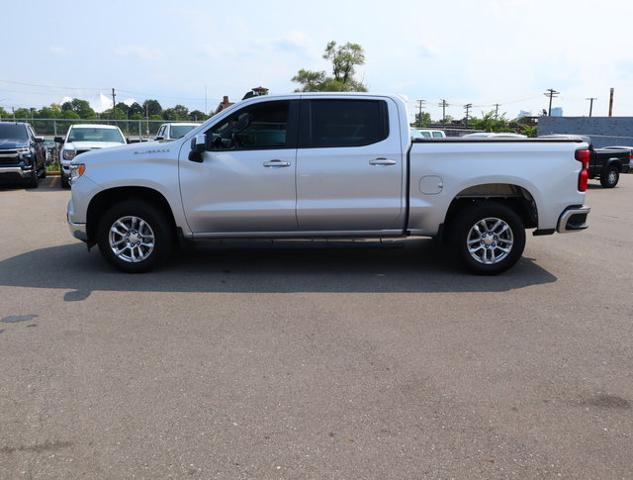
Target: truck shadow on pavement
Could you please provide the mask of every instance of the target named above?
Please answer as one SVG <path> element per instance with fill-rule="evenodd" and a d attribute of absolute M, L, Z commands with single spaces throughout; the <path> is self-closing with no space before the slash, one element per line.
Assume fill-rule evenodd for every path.
<path fill-rule="evenodd" d="M 86 299 L 93 291 L 249 293 L 336 292 L 345 293 L 501 292 L 536 285 L 555 282 L 557 278 L 528 258 L 523 258 L 514 268 L 502 275 L 494 277 L 473 276 L 463 271 L 448 251 L 432 240 L 407 240 L 400 244 L 387 246 L 359 244 L 335 245 L 292 242 L 289 246 L 258 242 L 239 247 L 220 245 L 197 245 L 177 253 L 171 261 L 159 270 L 149 273 L 132 275 L 120 273 L 104 262 L 96 248 L 88 254 L 83 244 L 72 244 L 35 250 L 0 261 L 0 285 L 39 288 L 51 288 L 67 290 L 64 296 L 65 301 L 80 301 Z"/>

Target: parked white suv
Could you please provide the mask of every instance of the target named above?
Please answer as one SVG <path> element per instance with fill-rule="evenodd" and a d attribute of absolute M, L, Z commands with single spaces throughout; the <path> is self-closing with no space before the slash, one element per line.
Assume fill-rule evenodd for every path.
<path fill-rule="evenodd" d="M 61 177 L 61 182 L 62 188 L 68 188 L 69 184 L 71 163 L 74 158 L 79 155 L 92 150 L 120 146 L 127 143 L 126 139 L 119 127 L 110 125 L 88 124 L 77 124 L 70 126 L 65 137 L 55 137 L 55 141 L 62 144 L 60 153 Z"/>
<path fill-rule="evenodd" d="M 165 123 L 160 126 L 156 136 L 154 140 L 173 140 L 181 138 L 189 132 L 200 125 L 202 123 Z"/>
<path fill-rule="evenodd" d="M 399 96 L 339 93 L 304 93 L 281 96 L 260 96 L 247 99 L 219 113 L 181 139 L 163 143 L 149 143 L 83 154 L 72 162 L 72 195 L 66 214 L 72 234 L 92 246 L 97 244 L 105 258 L 120 270 L 128 272 L 148 271 L 167 257 L 178 236 L 192 240 L 244 238 L 361 238 L 422 236 L 439 237 L 451 244 L 455 255 L 469 270 L 482 274 L 497 274 L 511 267 L 521 258 L 528 228 L 536 235 L 573 232 L 587 228 L 588 207 L 584 206 L 590 155 L 589 145 L 581 139 L 411 139 L 405 102 Z"/>

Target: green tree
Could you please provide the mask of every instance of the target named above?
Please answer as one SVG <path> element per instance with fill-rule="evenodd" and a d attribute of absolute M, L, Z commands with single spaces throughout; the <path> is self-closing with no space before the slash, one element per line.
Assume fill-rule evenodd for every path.
<path fill-rule="evenodd" d="M 60 114 L 59 109 L 55 109 L 51 107 L 43 107 L 36 112 L 35 117 L 38 118 L 55 118 L 59 117 Z"/>
<path fill-rule="evenodd" d="M 26 108 L 19 108 L 15 110 L 14 115 L 16 119 L 27 119 L 31 118 L 31 113 L 30 109 Z"/>
<path fill-rule="evenodd" d="M 148 99 L 143 102 L 143 110 L 147 109 L 147 114 L 150 116 L 157 115 L 161 115 L 163 111 L 163 110 L 160 104 L 157 100 L 152 99 Z"/>
<path fill-rule="evenodd" d="M 124 120 L 128 119 L 128 117 L 127 112 L 118 107 L 118 103 L 116 108 L 112 109 L 105 110 L 102 114 L 103 118 L 119 120 Z"/>
<path fill-rule="evenodd" d="M 126 119 L 129 115 L 130 107 L 126 104 L 122 102 L 118 102 L 120 103 L 117 103 L 115 108 L 118 110 L 119 110 L 124 113 L 125 113 Z"/>
<path fill-rule="evenodd" d="M 488 132 L 495 132 L 508 131 L 509 129 L 508 121 L 505 116 L 505 114 L 500 115 L 496 115 L 495 111 L 489 111 L 491 112 L 483 113 L 481 118 L 471 118 L 468 125 L 478 130 L 482 130 Z"/>
<path fill-rule="evenodd" d="M 80 117 L 78 114 L 71 110 L 61 111 L 61 118 L 68 119 L 79 119 Z"/>
<path fill-rule="evenodd" d="M 137 115 L 141 115 L 141 117 L 144 117 L 145 113 L 144 107 L 139 104 L 140 103 L 134 102 L 129 107 L 129 109 L 128 114 L 132 117 L 136 116 Z"/>
<path fill-rule="evenodd" d="M 9 116 L 10 115 L 4 108 L 0 106 L 0 118 L 5 118 Z"/>
<path fill-rule="evenodd" d="M 419 128 L 420 127 L 428 127 L 431 123 L 431 117 L 430 113 L 426 112 L 420 112 L 415 114 L 415 119 L 414 126 Z"/>
<path fill-rule="evenodd" d="M 77 114 L 79 118 L 89 119 L 96 118 L 96 113 L 90 106 L 89 102 L 85 100 L 75 98 L 70 101 L 62 104 L 61 107 L 62 112 L 72 111 Z"/>
<path fill-rule="evenodd" d="M 168 121 L 185 120 L 189 119 L 189 112 L 186 106 L 181 105 L 177 105 L 172 108 L 166 109 L 163 112 L 163 118 Z"/>
<path fill-rule="evenodd" d="M 356 67 L 365 63 L 365 56 L 364 51 L 361 45 L 349 42 L 344 45 L 339 46 L 334 40 L 327 44 L 323 58 L 330 61 L 332 65 L 332 72 L 333 76 L 328 76 L 325 71 L 314 71 L 302 69 L 291 79 L 302 86 L 295 91 L 359 91 L 363 92 L 367 90 L 366 86 L 360 81 L 354 78 L 356 71 Z"/>
<path fill-rule="evenodd" d="M 193 121 L 203 121 L 209 118 L 205 113 L 199 110 L 194 110 L 190 112 L 189 113 L 189 119 Z"/>

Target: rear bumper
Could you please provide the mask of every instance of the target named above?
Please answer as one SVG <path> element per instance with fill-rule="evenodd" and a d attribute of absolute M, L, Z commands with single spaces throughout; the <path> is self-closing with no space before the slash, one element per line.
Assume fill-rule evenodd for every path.
<path fill-rule="evenodd" d="M 587 218 L 591 210 L 588 206 L 580 206 L 578 207 L 568 207 L 561 215 L 558 222 L 557 229 L 557 233 L 569 233 L 584 230 L 588 228 Z"/>

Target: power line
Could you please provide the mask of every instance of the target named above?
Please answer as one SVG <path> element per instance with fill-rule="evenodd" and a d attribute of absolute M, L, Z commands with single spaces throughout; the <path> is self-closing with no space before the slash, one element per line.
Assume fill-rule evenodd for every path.
<path fill-rule="evenodd" d="M 104 90 L 107 88 L 89 87 L 82 87 L 60 86 L 41 84 L 24 82 L 20 82 L 8 80 L 4 80 L 0 79 L 0 83 L 5 83 L 26 86 L 45 88 L 54 89 L 81 90 Z"/>

